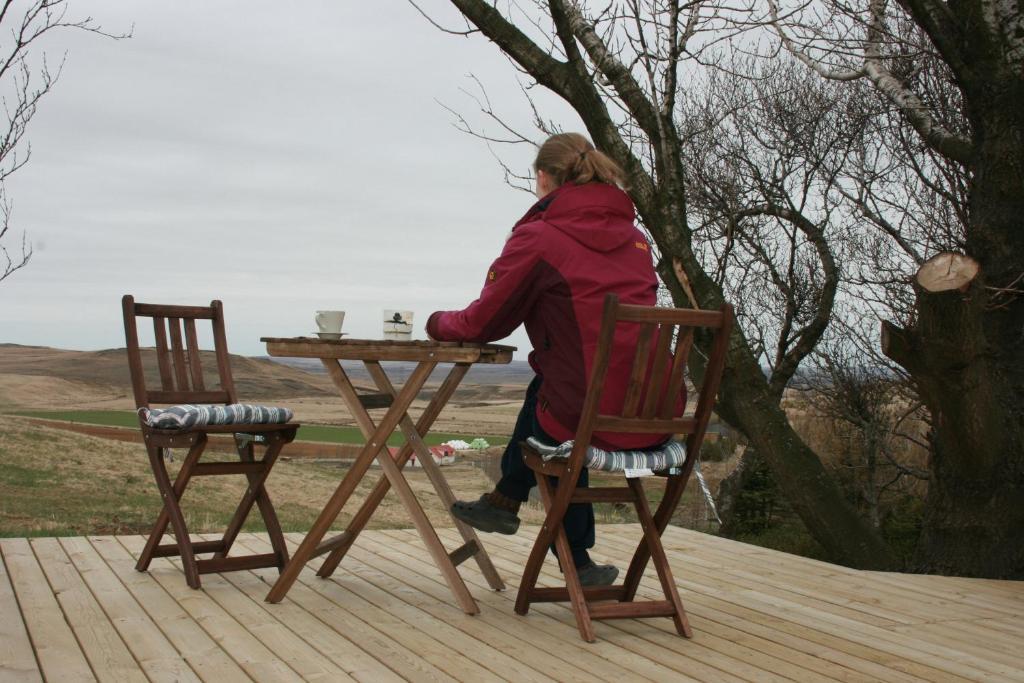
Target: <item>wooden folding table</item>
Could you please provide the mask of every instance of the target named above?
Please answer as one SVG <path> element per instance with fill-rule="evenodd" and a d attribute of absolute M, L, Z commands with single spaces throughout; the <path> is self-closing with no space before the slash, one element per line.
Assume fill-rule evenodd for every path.
<path fill-rule="evenodd" d="M 465 543 L 448 553 L 401 471 L 414 452 L 446 509 L 450 509 L 454 496 L 423 439 L 470 367 L 476 363 L 509 364 L 515 347 L 466 343 L 425 341 L 327 340 L 304 338 L 263 338 L 270 356 L 320 359 L 367 442 L 265 599 L 274 604 L 283 599 L 303 568 L 313 558 L 328 553 L 317 574 L 325 578 L 333 573 L 392 485 L 460 606 L 468 615 L 480 612 L 456 566 L 472 556 L 493 589 L 500 590 L 505 586 L 472 528 L 452 517 Z M 325 535 L 376 458 L 384 473 L 344 532 L 325 540 Z M 454 364 L 415 424 L 406 412 L 439 362 Z M 380 393 L 358 394 L 341 364 L 342 360 L 362 361 Z M 417 363 L 401 389 L 396 389 L 380 364 L 384 361 L 403 361 Z M 397 426 L 407 441 L 393 458 L 387 448 L 387 441 Z M 388 408 L 383 417 L 375 423 L 367 409 Z"/>

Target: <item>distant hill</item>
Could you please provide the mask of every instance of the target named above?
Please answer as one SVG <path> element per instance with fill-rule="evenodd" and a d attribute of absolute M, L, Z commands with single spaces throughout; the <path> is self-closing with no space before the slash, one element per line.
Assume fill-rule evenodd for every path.
<path fill-rule="evenodd" d="M 45 403 L 80 405 L 101 408 L 114 401 L 122 408 L 131 406 L 131 384 L 125 348 L 96 351 L 79 351 L 0 343 L 0 406 L 15 407 Z M 337 392 L 319 361 L 303 359 L 274 359 L 231 355 L 232 373 L 239 397 L 245 401 L 310 397 L 337 397 Z M 508 365 L 478 366 L 471 369 L 454 397 L 455 404 L 470 405 L 482 402 L 519 399 L 533 374 L 526 362 L 517 361 Z M 344 367 L 359 390 L 373 391 L 373 384 L 361 363 L 345 361 Z M 152 348 L 141 350 L 148 386 L 155 388 L 160 385 L 155 352 Z M 213 351 L 201 353 L 207 387 L 219 387 Z M 413 363 L 387 363 L 386 368 L 393 381 L 401 384 L 415 367 Z M 430 379 L 431 383 L 441 382 L 449 366 L 440 366 Z"/>
<path fill-rule="evenodd" d="M 78 351 L 9 344 L 0 344 L 0 375 L 52 377 L 70 382 L 130 389 L 131 384 L 125 348 L 96 351 Z M 239 395 L 243 400 L 327 395 L 336 393 L 329 379 L 324 375 L 313 374 L 297 368 L 285 366 L 265 359 L 231 355 L 232 375 Z M 159 385 L 155 350 L 143 348 L 142 355 L 148 386 L 156 389 Z M 219 386 L 213 351 L 200 353 L 204 369 L 204 382 L 211 387 Z"/>
<path fill-rule="evenodd" d="M 462 384 L 497 385 L 527 385 L 535 374 L 527 361 L 513 361 L 509 364 L 495 365 L 483 364 L 472 366 Z M 319 360 L 300 358 L 278 358 L 262 357 L 272 362 L 304 370 L 314 374 L 325 375 L 326 371 Z M 403 380 L 411 374 L 416 364 L 409 362 L 392 362 L 387 364 L 387 370 L 392 380 Z M 361 363 L 357 361 L 342 361 L 343 368 L 352 379 L 370 382 L 370 377 Z M 429 381 L 442 381 L 449 366 L 440 366 L 432 375 Z"/>

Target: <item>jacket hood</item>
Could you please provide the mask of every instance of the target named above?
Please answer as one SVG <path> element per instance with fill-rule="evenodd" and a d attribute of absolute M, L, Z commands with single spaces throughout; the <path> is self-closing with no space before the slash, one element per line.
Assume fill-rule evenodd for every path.
<path fill-rule="evenodd" d="M 537 202 L 516 225 L 537 221 L 542 221 L 563 232 L 590 249 L 600 252 L 609 252 L 637 238 L 634 223 L 635 213 L 633 203 L 625 192 L 611 185 L 594 182 L 581 185 L 567 184 L 558 188 Z"/>

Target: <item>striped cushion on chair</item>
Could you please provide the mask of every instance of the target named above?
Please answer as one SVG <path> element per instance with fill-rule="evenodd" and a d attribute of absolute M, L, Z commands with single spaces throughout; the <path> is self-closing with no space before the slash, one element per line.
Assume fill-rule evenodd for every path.
<path fill-rule="evenodd" d="M 619 472 L 629 470 L 650 470 L 656 472 L 672 469 L 683 464 L 686 459 L 685 443 L 670 440 L 656 449 L 643 451 L 607 451 L 591 446 L 587 449 L 584 465 L 590 469 Z M 550 446 L 531 436 L 526 442 L 539 453 L 544 461 L 568 459 L 575 441 L 567 441 L 557 446 Z"/>
<path fill-rule="evenodd" d="M 210 425 L 230 425 L 279 424 L 290 422 L 294 413 L 289 408 L 245 404 L 211 405 L 198 405 L 184 404 L 161 409 L 139 408 L 139 415 L 145 424 L 155 429 L 188 429 Z"/>

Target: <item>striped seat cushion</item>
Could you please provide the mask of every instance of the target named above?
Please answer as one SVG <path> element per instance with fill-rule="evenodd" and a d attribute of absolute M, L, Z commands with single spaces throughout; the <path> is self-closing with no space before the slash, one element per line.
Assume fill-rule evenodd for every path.
<path fill-rule="evenodd" d="M 138 408 L 139 415 L 145 424 L 155 429 L 188 429 L 212 425 L 284 424 L 290 421 L 294 415 L 291 409 L 280 407 L 245 404 L 211 405 L 197 405 L 185 404 L 160 409 Z"/>
<path fill-rule="evenodd" d="M 584 464 L 588 468 L 597 470 L 619 472 L 630 470 L 649 470 L 655 472 L 670 470 L 683 464 L 686 459 L 685 445 L 680 441 L 670 440 L 656 449 L 641 451 L 606 451 L 593 446 L 588 447 Z M 544 461 L 567 459 L 571 453 L 575 441 L 567 441 L 557 446 L 550 446 L 531 436 L 526 442 L 539 453 Z"/>

